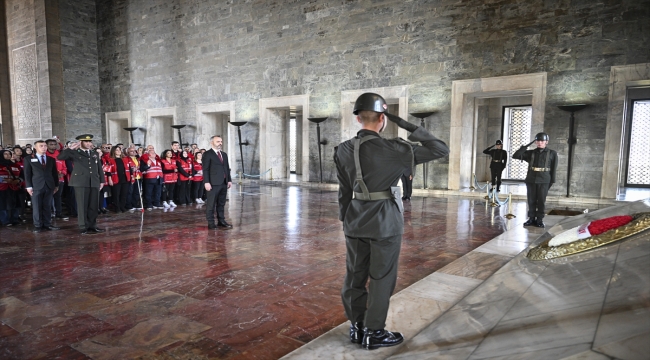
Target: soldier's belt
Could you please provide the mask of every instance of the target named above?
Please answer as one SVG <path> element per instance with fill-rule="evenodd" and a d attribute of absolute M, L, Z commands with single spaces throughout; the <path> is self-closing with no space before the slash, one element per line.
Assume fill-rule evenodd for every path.
<path fill-rule="evenodd" d="M 499 163 L 503 161 L 500 160 L 494 160 L 491 162 Z"/>
<path fill-rule="evenodd" d="M 546 171 L 550 171 L 550 168 L 542 168 L 532 167 L 530 168 L 534 171 L 541 172 Z"/>
<path fill-rule="evenodd" d="M 388 199 L 392 199 L 393 197 L 391 191 L 383 191 L 381 192 L 377 192 L 369 193 L 369 198 L 365 198 L 363 193 L 355 192 L 354 193 L 354 198 L 358 200 L 369 201 Z"/>

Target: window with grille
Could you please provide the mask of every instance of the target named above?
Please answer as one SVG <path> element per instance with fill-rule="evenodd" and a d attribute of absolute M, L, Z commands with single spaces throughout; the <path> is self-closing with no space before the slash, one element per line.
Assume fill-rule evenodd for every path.
<path fill-rule="evenodd" d="M 290 118 L 289 125 L 289 138 L 290 136 L 289 143 L 289 167 L 290 173 L 296 173 L 296 151 L 297 153 L 296 146 L 296 118 Z"/>
<path fill-rule="evenodd" d="M 630 135 L 627 174 L 627 178 L 626 182 L 628 186 L 650 186 L 650 148 L 650 100 L 637 100 L 632 102 L 632 117 L 630 131 Z"/>
<path fill-rule="evenodd" d="M 525 180 L 528 167 L 528 163 L 520 160 L 515 160 L 511 158 L 514 152 L 518 150 L 520 146 L 529 143 L 532 123 L 532 106 L 519 106 L 515 107 L 506 107 L 504 112 L 503 147 L 508 152 L 509 160 L 503 174 L 503 179 L 520 180 Z"/>

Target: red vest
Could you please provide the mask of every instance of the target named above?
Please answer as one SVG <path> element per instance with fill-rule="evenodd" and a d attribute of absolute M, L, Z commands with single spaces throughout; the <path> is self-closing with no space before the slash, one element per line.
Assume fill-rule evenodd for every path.
<path fill-rule="evenodd" d="M 165 183 L 176 183 L 178 178 L 178 173 L 174 172 L 172 172 L 178 168 L 177 167 L 176 163 L 173 159 L 169 163 L 167 159 L 166 159 L 162 161 L 162 168 L 166 171 L 172 171 L 168 173 L 163 173 Z"/>
<path fill-rule="evenodd" d="M 154 179 L 161 178 L 163 175 L 160 161 L 157 159 L 149 159 L 148 157 L 147 161 L 151 161 L 151 164 L 149 164 L 149 169 L 145 172 L 144 173 L 144 179 Z"/>
<path fill-rule="evenodd" d="M 142 174 L 140 170 L 139 164 L 139 160 L 136 158 L 126 157 L 122 158 L 124 159 L 125 167 L 131 171 L 126 171 L 128 172 L 130 177 L 131 182 L 134 183 L 136 179 L 140 179 L 142 178 Z"/>
<path fill-rule="evenodd" d="M 104 182 L 107 186 L 109 177 L 112 179 L 114 184 L 117 183 L 117 177 L 115 173 L 116 170 L 115 165 L 114 159 L 113 159 L 109 157 L 103 157 L 101 158 L 103 171 L 105 176 L 105 180 Z"/>
<path fill-rule="evenodd" d="M 193 163 L 194 171 L 197 173 L 193 176 L 192 180 L 196 182 L 203 181 L 202 164 L 195 161 Z"/>
<path fill-rule="evenodd" d="M 190 179 L 192 173 L 192 166 L 191 162 L 183 160 L 184 159 L 180 158 L 178 160 L 183 170 L 190 175 L 190 177 L 185 176 L 181 173 L 179 171 L 179 175 L 180 181 L 186 181 Z"/>
<path fill-rule="evenodd" d="M 46 155 L 51 158 L 55 160 L 56 164 L 57 173 L 58 173 L 59 180 L 62 184 L 65 180 L 65 176 L 67 175 L 67 168 L 65 160 L 58 160 L 58 156 L 60 153 L 60 151 L 56 149 L 54 153 L 50 153 L 49 151 L 46 151 Z"/>
<path fill-rule="evenodd" d="M 6 182 L 13 179 L 12 175 L 8 169 L 4 166 L 0 166 L 0 191 L 10 190 L 9 189 L 9 183 Z"/>

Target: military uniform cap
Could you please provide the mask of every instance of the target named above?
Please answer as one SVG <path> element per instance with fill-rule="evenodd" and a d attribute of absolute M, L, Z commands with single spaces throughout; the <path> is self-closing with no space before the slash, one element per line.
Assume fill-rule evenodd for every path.
<path fill-rule="evenodd" d="M 496 140 L 496 145 L 502 145 L 503 144 L 501 140 Z"/>
<path fill-rule="evenodd" d="M 85 141 L 91 141 L 93 139 L 93 135 L 91 134 L 84 134 L 76 137 L 76 140 Z"/>

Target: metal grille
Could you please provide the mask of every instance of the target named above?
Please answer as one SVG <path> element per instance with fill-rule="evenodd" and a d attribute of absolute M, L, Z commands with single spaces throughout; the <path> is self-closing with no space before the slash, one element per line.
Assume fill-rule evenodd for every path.
<path fill-rule="evenodd" d="M 295 117 L 290 119 L 289 150 L 289 169 L 291 173 L 295 173 L 296 171 L 296 121 Z"/>
<path fill-rule="evenodd" d="M 511 157 L 520 146 L 529 142 L 532 120 L 532 107 L 513 107 L 506 110 L 506 119 L 507 129 L 503 132 L 506 134 L 508 155 Z M 524 180 L 526 177 L 528 167 L 528 163 L 520 160 L 511 160 L 507 164 L 505 179 Z"/>
<path fill-rule="evenodd" d="M 650 100 L 633 101 L 632 123 L 630 133 L 630 142 L 628 162 L 628 173 L 627 185 L 650 185 Z"/>

